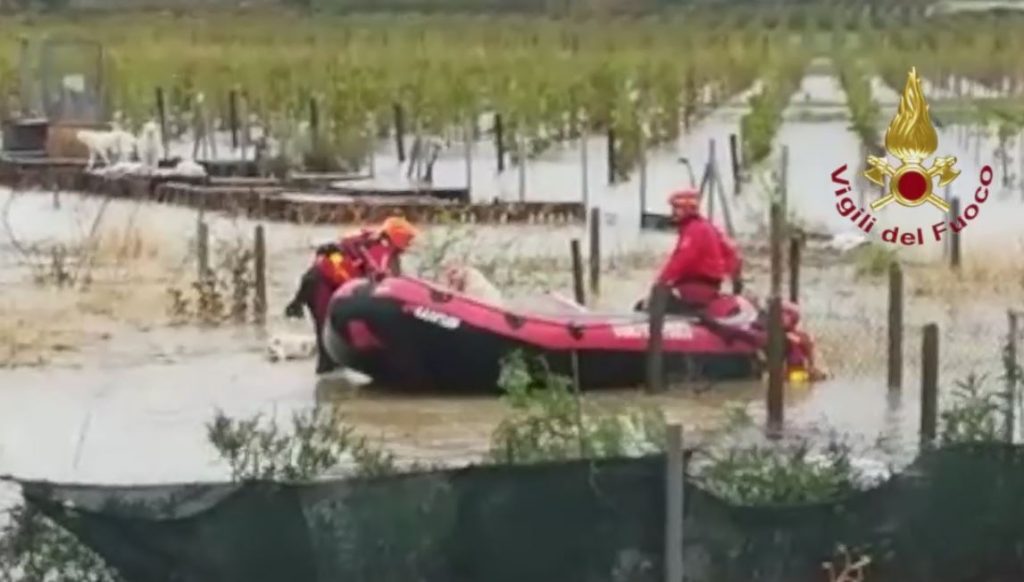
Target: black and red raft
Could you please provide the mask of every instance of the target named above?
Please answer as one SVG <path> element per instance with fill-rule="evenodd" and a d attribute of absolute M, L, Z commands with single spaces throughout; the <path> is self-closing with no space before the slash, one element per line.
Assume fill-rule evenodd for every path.
<path fill-rule="evenodd" d="M 503 357 L 515 350 L 543 357 L 552 371 L 567 376 L 572 374 L 571 352 L 576 352 L 581 389 L 639 386 L 645 380 L 649 322 L 646 313 L 609 314 L 572 312 L 546 314 L 522 313 L 486 303 L 423 280 L 406 277 L 389 277 L 378 282 L 355 280 L 337 290 L 331 300 L 323 331 L 326 352 L 335 363 L 369 375 L 376 384 L 406 390 L 475 392 L 496 390 Z M 712 321 L 669 315 L 663 327 L 664 370 L 670 379 L 737 379 L 757 377 L 761 372 L 761 354 L 767 338 L 760 326 L 761 314 L 741 298 L 730 298 L 734 307 L 726 306 L 728 317 Z M 754 312 L 750 318 L 739 313 L 744 305 Z M 737 316 L 747 322 L 735 324 Z"/>

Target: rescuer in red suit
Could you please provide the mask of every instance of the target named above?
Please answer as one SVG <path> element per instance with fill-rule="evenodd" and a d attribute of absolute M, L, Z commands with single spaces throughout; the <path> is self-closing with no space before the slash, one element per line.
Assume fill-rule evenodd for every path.
<path fill-rule="evenodd" d="M 678 238 L 676 246 L 657 278 L 656 284 L 669 287 L 672 291 L 669 300 L 668 311 L 675 313 L 701 313 L 712 301 L 720 296 L 720 287 L 725 278 L 738 276 L 741 264 L 738 251 L 733 241 L 699 212 L 700 193 L 693 189 L 684 189 L 671 195 L 669 200 L 673 219 L 678 223 Z"/>
<path fill-rule="evenodd" d="M 314 322 L 318 351 L 317 373 L 329 372 L 333 367 L 324 349 L 322 341 L 322 327 L 326 319 L 328 306 L 334 291 L 349 281 L 360 278 L 380 279 L 389 274 L 400 274 L 400 255 L 407 250 L 418 233 L 408 221 L 400 217 L 390 217 L 375 229 L 365 229 L 355 234 L 344 237 L 337 242 L 328 243 L 317 248 L 312 266 L 303 274 L 297 293 L 286 308 L 285 315 L 292 318 L 301 318 L 304 306 L 309 310 Z"/>

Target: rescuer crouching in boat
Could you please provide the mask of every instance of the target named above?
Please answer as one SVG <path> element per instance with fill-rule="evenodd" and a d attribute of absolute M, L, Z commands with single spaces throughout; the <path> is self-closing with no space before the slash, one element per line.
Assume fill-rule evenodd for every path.
<path fill-rule="evenodd" d="M 322 332 L 330 300 L 335 290 L 352 280 L 362 278 L 380 279 L 389 274 L 398 275 L 400 271 L 400 257 L 410 246 L 419 232 L 405 218 L 391 216 L 375 229 L 366 229 L 317 248 L 312 265 L 302 276 L 297 292 L 284 311 L 287 318 L 302 318 L 304 306 L 308 309 L 313 320 L 317 347 L 317 359 L 316 374 L 332 371 L 336 366 L 326 352 L 323 341 Z"/>
<path fill-rule="evenodd" d="M 727 235 L 699 213 L 700 192 L 694 189 L 688 188 L 674 193 L 669 198 L 673 219 L 678 225 L 678 237 L 676 247 L 657 277 L 656 284 L 669 287 L 672 291 L 669 297 L 667 313 L 698 315 L 704 313 L 709 304 L 720 296 L 720 288 L 724 279 L 738 276 L 742 260 L 735 244 Z M 646 300 L 641 300 L 636 306 L 637 311 L 646 311 Z"/>
<path fill-rule="evenodd" d="M 721 296 L 721 285 L 725 278 L 737 279 L 742 269 L 742 257 L 734 241 L 701 214 L 699 210 L 700 192 L 688 187 L 674 193 L 669 198 L 673 219 L 678 223 L 678 237 L 676 247 L 659 274 L 655 284 L 671 288 L 666 313 L 701 316 L 706 315 L 709 305 Z M 810 336 L 799 329 L 799 311 L 795 305 L 783 303 L 783 328 L 786 332 L 787 364 L 791 381 L 820 380 L 826 378 L 828 374 Z M 766 311 L 755 306 L 761 317 L 756 325 L 763 330 L 767 330 Z M 646 299 L 636 305 L 636 311 L 646 311 Z M 710 324 L 711 320 L 705 319 L 705 324 Z"/>

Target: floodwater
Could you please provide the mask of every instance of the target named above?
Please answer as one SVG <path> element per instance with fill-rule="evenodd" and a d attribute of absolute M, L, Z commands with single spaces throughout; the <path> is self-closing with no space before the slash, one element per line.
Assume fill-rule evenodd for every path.
<path fill-rule="evenodd" d="M 458 464 L 478 459 L 505 410 L 495 397 L 398 396 L 353 389 L 328 380 L 317 381 L 310 360 L 272 363 L 263 355 L 268 335 L 308 331 L 308 322 L 286 322 L 280 315 L 313 245 L 337 235 L 341 227 L 267 224 L 270 318 L 267 329 L 167 327 L 155 313 L 165 309 L 164 287 L 189 275 L 195 264 L 188 256 L 195 230 L 196 212 L 187 209 L 115 202 L 106 207 L 103 224 L 114 229 L 134 225 L 157 250 L 148 262 L 146 288 L 117 300 L 116 307 L 133 313 L 124 324 L 102 318 L 98 298 L 72 300 L 32 288 L 10 236 L 0 241 L 0 281 L 6 289 L 0 302 L 25 327 L 63 324 L 80 334 L 47 365 L 0 370 L 0 474 L 78 482 L 133 483 L 224 479 L 228 472 L 206 441 L 204 425 L 218 407 L 234 417 L 263 412 L 286 422 L 292 412 L 309 408 L 315 401 L 340 400 L 352 423 L 367 437 L 380 438 L 402 458 Z M 924 268 L 908 273 L 905 389 L 896 405 L 885 390 L 885 280 L 859 281 L 852 276 L 852 265 L 821 249 L 807 253 L 801 290 L 803 324 L 818 337 L 820 350 L 836 377 L 813 386 L 791 388 L 787 396 L 787 422 L 800 427 L 823 423 L 870 444 L 881 434 L 909 447 L 917 427 L 920 326 L 931 321 L 941 324 L 942 388 L 973 370 L 996 372 L 1007 307 L 1023 307 L 1022 282 L 993 278 L 991 291 Z M 712 140 L 741 240 L 757 246 L 764 234 L 764 194 L 756 177 L 734 198 L 727 144 L 744 110 L 742 95 L 704 120 L 672 150 L 650 154 L 644 183 L 636 173 L 627 183 L 607 187 L 604 139 L 587 140 L 587 202 L 603 210 L 603 244 L 607 253 L 622 258 L 604 276 L 601 306 L 624 309 L 644 292 L 661 257 L 672 247 L 672 235 L 638 230 L 641 190 L 649 211 L 666 212 L 664 194 L 689 180 L 679 157 L 688 157 L 698 180 Z M 827 114 L 842 114 L 844 99 L 835 79 L 810 75 L 796 95 L 776 142 L 789 146 L 788 206 L 796 218 L 823 231 L 837 233 L 851 229 L 837 213 L 828 174 L 843 162 L 859 168 L 860 145 L 845 121 L 801 121 L 800 102 L 806 99 Z M 541 286 L 569 295 L 568 240 L 586 237 L 584 227 L 478 226 L 461 249 L 475 262 L 542 257 L 559 261 L 540 274 Z M 691 429 L 714 425 L 729 402 L 747 403 L 754 418 L 764 418 L 762 386 L 749 384 L 686 387 L 656 398 L 631 390 L 594 396 L 601 403 L 652 403 Z M 103 201 L 64 194 L 58 211 L 47 193 L 17 195 L 9 206 L 8 224 L 19 242 L 81 241 Z M 1020 244 L 1021 192 L 1012 190 L 991 196 L 964 235 L 964 260 L 1001 268 L 988 249 L 997 244 L 1008 262 Z M 583 199 L 582 151 L 579 144 L 550 152 L 526 165 L 526 199 Z M 493 154 L 482 141 L 474 147 L 471 175 L 474 199 L 518 199 L 520 178 L 515 165 L 496 177 Z M 956 190 L 967 194 L 978 173 L 974 146 L 983 158 L 997 146 L 993 138 L 961 142 L 952 127 L 940 134 L 941 154 L 957 156 L 963 173 Z M 465 153 L 455 148 L 444 153 L 434 170 L 441 185 L 465 184 Z M 208 218 L 213 239 L 251 237 L 253 223 L 215 215 Z M 380 180 L 396 179 L 399 168 L 387 142 L 381 142 L 374 166 Z M 750 256 L 751 289 L 760 294 L 768 287 L 764 256 Z M 900 250 L 909 262 L 931 259 L 940 251 L 934 244 L 923 253 Z M 67 310 L 34 312 L 36 304 L 68 303 Z M 892 220 L 930 220 L 893 212 Z M 760 171 L 778 167 L 777 151 Z M 0 191 L 0 207 L 5 206 L 12 193 Z M 447 235 L 428 229 L 427 239 Z"/>

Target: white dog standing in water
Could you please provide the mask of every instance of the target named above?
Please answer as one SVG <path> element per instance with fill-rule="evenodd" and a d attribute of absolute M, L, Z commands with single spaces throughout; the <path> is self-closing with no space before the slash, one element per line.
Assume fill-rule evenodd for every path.
<path fill-rule="evenodd" d="M 317 351 L 316 337 L 312 334 L 293 333 L 286 332 L 272 336 L 267 345 L 266 355 L 269 361 L 275 363 L 316 358 Z M 339 381 L 350 386 L 355 387 L 369 383 L 371 378 L 355 370 L 345 368 L 331 374 L 335 377 L 331 380 L 336 386 Z"/>
<path fill-rule="evenodd" d="M 271 338 L 267 346 L 267 357 L 272 362 L 308 359 L 316 356 L 316 339 L 314 335 L 292 334 L 279 334 Z"/>

